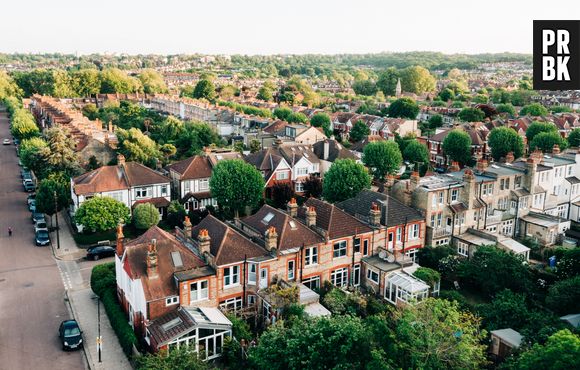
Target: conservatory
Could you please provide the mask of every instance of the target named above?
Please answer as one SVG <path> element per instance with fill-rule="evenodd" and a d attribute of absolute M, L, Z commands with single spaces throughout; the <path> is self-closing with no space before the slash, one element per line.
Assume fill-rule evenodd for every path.
<path fill-rule="evenodd" d="M 221 356 L 224 341 L 225 337 L 231 337 L 232 324 L 222 312 L 218 308 L 198 307 L 180 307 L 180 308 L 161 317 L 150 322 L 147 328 L 147 339 L 152 350 L 156 352 L 162 349 L 167 349 L 169 350 L 183 346 L 187 346 L 191 351 L 199 354 L 203 360 L 210 360 Z"/>
<path fill-rule="evenodd" d="M 420 302 L 428 297 L 429 293 L 429 285 L 417 278 L 401 271 L 396 271 L 386 276 L 385 281 L 385 291 L 384 296 L 386 300 L 395 305 L 403 304 L 416 303 Z"/>

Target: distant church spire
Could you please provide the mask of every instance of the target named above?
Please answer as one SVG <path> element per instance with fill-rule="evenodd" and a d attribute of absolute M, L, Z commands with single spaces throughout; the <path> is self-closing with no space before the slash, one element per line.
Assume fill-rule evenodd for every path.
<path fill-rule="evenodd" d="M 401 85 L 400 77 L 397 82 L 396 88 L 395 90 L 395 94 L 398 99 L 401 95 L 402 92 Z"/>

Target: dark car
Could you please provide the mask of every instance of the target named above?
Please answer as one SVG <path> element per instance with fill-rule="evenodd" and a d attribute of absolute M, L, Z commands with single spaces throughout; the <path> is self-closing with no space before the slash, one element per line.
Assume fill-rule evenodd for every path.
<path fill-rule="evenodd" d="M 87 249 L 87 254 L 86 258 L 88 259 L 97 260 L 101 258 L 110 257 L 115 255 L 115 248 L 114 248 L 110 246 L 96 246 Z"/>
<path fill-rule="evenodd" d="M 45 215 L 46 214 L 42 213 L 35 212 L 34 214 L 33 212 L 31 218 L 33 223 L 36 223 L 41 221 L 44 222 L 45 220 Z"/>
<path fill-rule="evenodd" d="M 36 195 L 35 193 L 31 193 L 33 194 L 29 194 L 27 198 L 27 203 L 29 204 L 33 201 L 35 201 Z"/>
<path fill-rule="evenodd" d="M 63 350 L 69 350 L 77 349 L 83 346 L 82 333 L 78 324 L 75 320 L 67 320 L 60 323 L 59 333 L 59 337 L 61 341 Z"/>
<path fill-rule="evenodd" d="M 35 232 L 35 240 L 36 246 L 45 246 L 50 244 L 50 240 L 49 233 L 47 230 L 39 230 Z"/>
<path fill-rule="evenodd" d="M 28 202 L 28 205 L 29 211 L 34 213 L 36 210 L 36 202 L 34 198 L 32 201 Z"/>
<path fill-rule="evenodd" d="M 35 185 L 32 181 L 33 180 L 26 180 L 23 182 L 23 186 L 25 191 L 31 193 L 29 192 L 33 192 L 36 190 L 36 186 Z"/>
<path fill-rule="evenodd" d="M 27 178 L 31 178 L 31 174 L 29 169 L 25 167 L 22 167 L 22 169 L 20 171 L 21 178 L 24 179 L 25 177 Z"/>

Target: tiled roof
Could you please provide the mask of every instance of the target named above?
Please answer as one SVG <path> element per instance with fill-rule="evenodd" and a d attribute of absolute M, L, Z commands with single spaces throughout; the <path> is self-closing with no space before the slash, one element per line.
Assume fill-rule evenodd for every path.
<path fill-rule="evenodd" d="M 179 307 L 179 308 L 153 320 L 149 323 L 147 327 L 152 339 L 152 344 L 156 349 L 168 343 L 193 329 L 196 325 L 191 316 L 183 308 Z"/>
<path fill-rule="evenodd" d="M 299 216 L 303 218 L 305 217 L 305 207 L 314 207 L 316 211 L 316 226 L 326 232 L 329 239 L 335 239 L 353 235 L 372 231 L 372 229 L 364 223 L 337 207 L 331 204 L 315 198 L 309 198 L 299 210 Z"/>
<path fill-rule="evenodd" d="M 181 180 L 197 179 L 202 178 L 208 178 L 211 176 L 212 170 L 207 157 L 200 155 L 194 156 L 175 163 L 168 166 L 169 169 L 173 170 L 181 175 Z"/>
<path fill-rule="evenodd" d="M 144 199 L 135 201 L 135 202 L 132 207 L 134 208 L 135 207 L 140 204 L 149 203 L 153 204 L 156 208 L 168 207 L 170 203 L 170 201 L 163 197 L 155 197 L 157 198 Z"/>
<path fill-rule="evenodd" d="M 349 150 L 345 148 L 339 143 L 333 139 L 325 139 L 327 140 L 316 142 L 318 143 L 313 144 L 312 149 L 314 153 L 318 158 L 331 162 L 333 162 L 337 159 L 343 159 L 347 158 L 352 159 L 356 159 L 356 156 Z M 324 158 L 325 150 L 325 146 L 327 146 L 328 153 L 326 158 Z"/>
<path fill-rule="evenodd" d="M 264 205 L 257 213 L 242 219 L 242 223 L 246 224 L 258 232 L 263 236 L 270 227 L 275 227 L 278 235 L 278 250 L 284 250 L 299 247 L 303 245 L 306 246 L 312 245 L 325 241 L 321 236 L 297 220 L 294 219 L 285 213 L 268 205 Z M 267 216 L 271 214 L 271 218 Z"/>
<path fill-rule="evenodd" d="M 186 247 L 179 242 L 174 236 L 156 226 L 153 226 L 142 235 L 137 238 L 126 243 L 124 258 L 127 272 L 132 279 L 141 279 L 146 300 L 150 301 L 176 295 L 178 295 L 178 291 L 174 281 L 174 272 L 183 271 L 204 267 L 205 263 Z M 147 277 L 147 252 L 153 238 L 156 240 L 158 268 L 158 277 L 154 278 Z M 182 262 L 182 266 L 175 266 L 172 257 L 172 252 L 179 252 Z"/>
<path fill-rule="evenodd" d="M 215 264 L 219 266 L 244 261 L 244 257 L 251 258 L 268 255 L 267 251 L 240 234 L 240 233 L 216 218 L 210 214 L 203 219 L 200 223 L 193 228 L 192 232 L 192 236 L 195 240 L 201 229 L 207 229 L 210 237 L 210 251 L 214 258 Z"/>

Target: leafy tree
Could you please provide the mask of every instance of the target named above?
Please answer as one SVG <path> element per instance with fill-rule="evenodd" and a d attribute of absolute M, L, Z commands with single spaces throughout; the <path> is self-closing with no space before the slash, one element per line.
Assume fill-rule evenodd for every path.
<path fill-rule="evenodd" d="M 431 129 L 438 128 L 442 126 L 443 126 L 443 118 L 441 115 L 437 114 L 435 114 L 428 119 L 429 126 Z"/>
<path fill-rule="evenodd" d="M 167 87 L 163 78 L 156 70 L 152 69 L 145 69 L 137 76 L 143 86 L 143 91 L 148 94 L 157 93 L 163 93 L 168 91 Z"/>
<path fill-rule="evenodd" d="M 317 113 L 312 116 L 310 123 L 313 127 L 322 127 L 326 135 L 329 136 L 332 134 L 331 125 L 331 120 L 329 115 L 325 113 Z"/>
<path fill-rule="evenodd" d="M 140 81 L 137 79 L 129 76 L 124 72 L 116 68 L 110 68 L 102 71 L 100 75 L 101 81 L 101 93 L 132 93 L 141 91 L 142 87 Z"/>
<path fill-rule="evenodd" d="M 202 79 L 197 83 L 193 92 L 193 98 L 200 99 L 205 99 L 211 102 L 215 101 L 216 95 L 215 87 L 212 82 L 206 79 Z"/>
<path fill-rule="evenodd" d="M 184 123 L 176 117 L 170 115 L 161 123 L 160 130 L 160 134 L 165 142 L 170 142 L 175 140 L 183 133 L 184 129 Z"/>
<path fill-rule="evenodd" d="M 178 370 L 182 369 L 195 370 L 209 370 L 213 368 L 208 363 L 203 361 L 198 355 L 198 354 L 188 349 L 187 346 L 183 346 L 177 349 L 164 350 L 154 354 L 150 353 L 136 358 L 136 366 L 137 370 Z"/>
<path fill-rule="evenodd" d="M 40 174 L 45 168 L 44 162 L 41 153 L 44 153 L 48 148 L 48 143 L 43 139 L 39 137 L 35 137 L 23 140 L 19 147 L 19 156 L 24 166 L 32 170 L 36 174 Z"/>
<path fill-rule="evenodd" d="M 515 116 L 515 109 L 513 105 L 509 103 L 504 103 L 506 104 L 498 104 L 496 107 L 497 112 L 500 113 L 504 113 L 512 117 Z"/>
<path fill-rule="evenodd" d="M 459 113 L 459 117 L 462 121 L 471 122 L 478 122 L 482 121 L 485 117 L 485 113 L 481 110 L 477 108 L 463 108 Z"/>
<path fill-rule="evenodd" d="M 568 113 L 572 112 L 572 109 L 566 106 L 551 106 L 550 109 L 551 113 L 555 114 L 560 113 Z"/>
<path fill-rule="evenodd" d="M 420 109 L 416 102 L 413 99 L 404 97 L 396 100 L 388 106 L 388 113 L 389 117 L 405 118 L 412 119 L 416 119 Z"/>
<path fill-rule="evenodd" d="M 421 266 L 426 267 L 437 270 L 439 267 L 439 261 L 447 257 L 451 256 L 455 254 L 455 249 L 448 245 L 436 246 L 438 247 L 427 246 L 418 250 L 418 257 Z"/>
<path fill-rule="evenodd" d="M 262 148 L 262 146 L 259 140 L 255 139 L 252 139 L 250 142 L 249 147 L 250 153 L 255 153 L 261 150 Z"/>
<path fill-rule="evenodd" d="M 522 156 L 524 151 L 524 146 L 523 139 L 519 136 L 515 130 L 504 126 L 505 127 L 499 127 L 492 129 L 488 137 L 488 144 L 491 148 L 491 154 L 495 161 L 499 161 L 501 158 L 506 156 L 508 152 L 513 152 L 515 158 L 518 158 Z"/>
<path fill-rule="evenodd" d="M 177 153 L 178 157 L 189 157 L 200 152 L 203 148 L 213 144 L 218 145 L 222 145 L 222 141 L 215 130 L 205 122 L 195 121 L 187 121 L 184 125 L 184 130 L 175 141 L 175 145 L 177 149 Z"/>
<path fill-rule="evenodd" d="M 88 162 L 85 167 L 85 168 L 87 171 L 91 171 L 101 167 L 102 165 L 94 155 L 91 155 L 89 158 Z"/>
<path fill-rule="evenodd" d="M 418 164 L 417 169 L 422 177 L 426 172 L 430 161 L 430 154 L 428 148 L 423 144 L 414 139 L 407 144 L 403 153 L 403 158 L 413 164 Z"/>
<path fill-rule="evenodd" d="M 338 159 L 330 167 L 324 178 L 322 195 L 326 201 L 333 202 L 337 202 L 351 198 L 358 194 L 361 190 L 370 188 L 371 179 L 364 166 L 355 162 L 351 159 Z"/>
<path fill-rule="evenodd" d="M 482 368 L 486 363 L 486 347 L 482 342 L 486 335 L 485 331 L 480 330 L 480 320 L 474 314 L 460 311 L 458 302 L 429 298 L 420 304 L 416 305 L 409 305 L 394 311 L 392 323 L 387 324 L 392 336 L 396 339 L 389 357 L 395 360 L 398 368 L 433 369 L 455 369 Z M 390 341 L 390 337 L 383 334 L 381 341 Z"/>
<path fill-rule="evenodd" d="M 249 356 L 250 364 L 255 368 L 276 370 L 297 369 L 329 369 L 348 368 L 357 369 L 364 368 L 366 361 L 370 358 L 369 347 L 365 327 L 361 319 L 351 316 L 334 316 L 311 320 L 298 320 L 290 328 L 282 324 L 275 325 L 265 332 L 260 338 L 259 344 L 250 350 Z"/>
<path fill-rule="evenodd" d="M 32 114 L 27 110 L 23 108 L 15 110 L 11 117 L 11 134 L 20 140 L 31 138 L 39 135 L 39 129 Z"/>
<path fill-rule="evenodd" d="M 210 187 L 212 194 L 216 199 L 219 206 L 227 212 L 240 213 L 245 214 L 246 207 L 252 209 L 258 205 L 261 200 L 264 189 L 264 180 L 259 171 L 251 165 L 241 160 L 222 160 L 214 167 L 210 181 Z"/>
<path fill-rule="evenodd" d="M 520 111 L 520 115 L 525 116 L 525 115 L 538 116 L 544 116 L 548 115 L 548 110 L 542 105 L 538 103 L 533 103 L 523 107 Z"/>
<path fill-rule="evenodd" d="M 532 122 L 526 131 L 526 136 L 528 143 L 532 142 L 535 136 L 543 132 L 557 132 L 557 128 L 551 123 L 541 122 Z"/>
<path fill-rule="evenodd" d="M 228 100 L 233 98 L 234 96 L 239 95 L 239 89 L 235 86 L 231 84 L 226 84 L 219 87 L 219 94 L 220 98 Z"/>
<path fill-rule="evenodd" d="M 245 150 L 245 146 L 243 142 L 244 141 L 234 141 L 234 142 L 232 146 L 232 150 L 241 154 L 243 154 L 244 148 Z"/>
<path fill-rule="evenodd" d="M 461 109 L 465 107 L 465 103 L 461 102 L 463 101 L 456 100 L 451 104 L 451 108 L 457 108 Z"/>
<path fill-rule="evenodd" d="M 400 169 L 402 161 L 402 156 L 398 144 L 392 141 L 377 141 L 367 144 L 364 148 L 363 156 L 362 160 L 365 165 L 370 168 L 375 179 L 384 179 L 387 174 L 396 174 Z"/>
<path fill-rule="evenodd" d="M 272 101 L 273 99 L 273 90 L 265 86 L 262 86 L 259 90 L 257 96 L 258 99 L 265 101 Z"/>
<path fill-rule="evenodd" d="M 70 202 L 70 189 L 67 184 L 56 180 L 47 178 L 40 182 L 36 194 L 36 207 L 37 211 L 50 215 L 53 215 L 56 207 L 59 211 L 68 206 Z M 56 205 L 55 202 L 55 191 L 56 193 Z"/>
<path fill-rule="evenodd" d="M 153 204 L 149 203 L 143 203 L 136 206 L 133 211 L 133 223 L 137 229 L 141 229 L 143 230 L 148 229 L 153 226 L 158 224 L 160 217 L 159 212 Z"/>
<path fill-rule="evenodd" d="M 430 92 L 435 90 L 436 81 L 434 76 L 425 68 L 420 66 L 412 66 L 404 69 L 400 72 L 401 76 L 401 82 L 402 90 L 413 93 L 417 94 L 421 94 L 426 92 Z"/>
<path fill-rule="evenodd" d="M 154 162 L 162 156 L 155 142 L 140 130 L 136 128 L 132 128 L 128 130 L 117 129 L 116 133 L 119 141 L 119 150 L 125 157 L 129 161 L 134 161 L 146 164 L 153 167 Z"/>
<path fill-rule="evenodd" d="M 568 145 L 564 138 L 562 138 L 558 132 L 543 132 L 534 136 L 534 138 L 530 144 L 530 149 L 536 149 L 536 148 L 548 153 L 552 151 L 554 145 L 558 145 L 561 149 L 565 149 Z"/>
<path fill-rule="evenodd" d="M 444 88 L 439 94 L 439 98 L 443 101 L 446 102 L 455 98 L 455 92 L 452 90 L 448 88 Z"/>
<path fill-rule="evenodd" d="M 493 246 L 479 246 L 471 259 L 468 260 L 461 264 L 458 273 L 461 278 L 467 283 L 481 290 L 482 292 L 491 296 L 495 293 L 504 289 L 509 289 L 515 292 L 529 292 L 531 285 L 531 276 L 529 271 L 522 261 L 520 257 Z"/>
<path fill-rule="evenodd" d="M 323 189 L 322 182 L 319 177 L 311 176 L 308 179 L 303 182 L 303 186 L 304 192 L 305 197 L 310 197 L 319 198 L 322 194 Z"/>
<path fill-rule="evenodd" d="M 570 133 L 567 139 L 570 146 L 573 147 L 580 147 L 580 129 L 576 128 L 570 132 Z"/>
<path fill-rule="evenodd" d="M 564 279 L 570 278 L 575 276 L 580 275 L 580 248 L 568 249 L 563 248 L 559 248 L 554 251 L 554 254 L 557 258 L 556 272 L 559 278 Z"/>
<path fill-rule="evenodd" d="M 287 183 L 276 183 L 272 188 L 272 199 L 276 208 L 284 208 L 288 202 L 294 195 L 294 191 L 291 185 Z"/>
<path fill-rule="evenodd" d="M 167 209 L 167 218 L 166 220 L 169 227 L 173 228 L 177 226 L 181 227 L 185 219 L 186 213 L 184 207 L 177 201 L 175 200 L 170 202 L 170 204 Z"/>
<path fill-rule="evenodd" d="M 544 345 L 536 344 L 528 350 L 523 352 L 505 365 L 504 368 L 508 369 L 529 370 L 543 369 L 564 370 L 576 368 L 580 368 L 580 337 L 566 329 L 564 329 L 550 336 Z"/>
<path fill-rule="evenodd" d="M 273 113 L 274 117 L 275 117 L 281 120 L 287 121 L 288 117 L 294 112 L 289 108 L 285 107 L 280 107 L 282 108 L 276 108 Z"/>
<path fill-rule="evenodd" d="M 412 274 L 416 277 L 430 285 L 431 289 L 432 288 L 440 281 L 441 277 L 439 272 L 433 269 L 426 267 L 420 267 Z"/>
<path fill-rule="evenodd" d="M 101 80 L 100 75 L 98 71 L 94 69 L 82 69 L 77 71 L 72 72 L 72 80 L 73 88 L 78 96 L 82 97 L 86 97 L 93 96 L 101 92 Z"/>
<path fill-rule="evenodd" d="M 370 131 L 369 127 L 361 120 L 357 120 L 350 131 L 349 132 L 349 136 L 351 140 L 351 141 L 356 142 L 360 141 L 368 135 L 369 135 Z"/>
<path fill-rule="evenodd" d="M 471 159 L 471 146 L 472 142 L 470 137 L 467 133 L 463 131 L 458 129 L 454 129 L 447 135 L 443 142 L 442 146 L 444 153 L 450 157 L 452 161 L 458 161 L 461 165 L 465 165 L 469 163 Z"/>
<path fill-rule="evenodd" d="M 287 121 L 290 123 L 306 123 L 308 120 L 307 116 L 302 113 L 298 112 L 294 112 L 292 113 L 286 117 L 286 121 Z"/>
<path fill-rule="evenodd" d="M 363 80 L 365 81 L 355 81 L 352 86 L 354 92 L 358 95 L 368 96 L 372 96 L 376 94 L 377 92 L 377 88 L 376 84 L 372 81 L 368 80 Z"/>
<path fill-rule="evenodd" d="M 0 71 L 0 101 L 10 97 L 14 97 L 22 95 L 22 91 L 12 77 L 11 77 L 4 71 Z"/>
<path fill-rule="evenodd" d="M 519 331 L 528 324 L 530 318 L 530 310 L 528 307 L 525 294 L 519 293 L 515 293 L 508 289 L 497 292 L 491 303 L 481 305 L 478 310 L 484 319 L 483 324 L 489 331 L 506 328 L 512 328 Z"/>
<path fill-rule="evenodd" d="M 400 73 L 395 67 L 390 67 L 380 74 L 376 85 L 379 90 L 383 92 L 385 96 L 394 96 L 397 82 L 400 77 Z"/>
<path fill-rule="evenodd" d="M 83 225 L 84 228 L 91 231 L 107 231 L 115 228 L 118 223 L 129 220 L 130 212 L 129 208 L 122 203 L 110 197 L 95 197 L 83 202 L 75 214 L 75 219 L 76 223 Z"/>
<path fill-rule="evenodd" d="M 45 131 L 45 136 L 48 146 L 42 150 L 41 155 L 45 165 L 44 170 L 44 174 L 38 174 L 43 178 L 50 173 L 60 172 L 65 174 L 70 177 L 78 175 L 81 171 L 75 149 L 76 144 L 65 128 L 56 126 Z"/>
<path fill-rule="evenodd" d="M 580 276 L 576 276 L 568 279 L 559 281 L 549 288 L 549 292 L 546 301 L 547 306 L 559 314 L 571 314 L 580 312 Z"/>
<path fill-rule="evenodd" d="M 90 119 L 90 120 L 94 120 L 98 118 L 99 116 L 99 110 L 95 104 L 91 103 L 90 103 L 83 106 L 82 111 L 83 115 Z"/>

